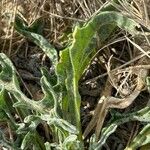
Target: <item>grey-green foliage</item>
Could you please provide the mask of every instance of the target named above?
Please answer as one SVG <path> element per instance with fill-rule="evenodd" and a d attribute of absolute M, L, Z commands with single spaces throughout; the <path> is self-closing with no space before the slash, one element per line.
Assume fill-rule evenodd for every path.
<path fill-rule="evenodd" d="M 53 75 L 50 75 L 46 69 L 41 69 L 42 73 L 41 81 L 40 81 L 42 89 L 44 96 L 40 101 L 35 101 L 26 97 L 20 90 L 19 83 L 16 74 L 15 68 L 9 59 L 5 54 L 1 53 L 0 56 L 0 83 L 1 97 L 4 90 L 11 95 L 15 100 L 14 105 L 15 109 L 21 109 L 22 116 L 23 122 L 18 130 L 15 130 L 19 136 L 23 132 L 21 148 L 24 149 L 26 145 L 32 145 L 33 149 L 35 147 L 35 143 L 39 142 L 38 148 L 48 149 L 48 145 L 52 147 L 55 145 L 59 150 L 59 148 L 68 149 L 72 149 L 76 147 L 83 149 L 80 115 L 80 108 L 81 98 L 78 89 L 78 84 L 79 80 L 87 67 L 92 58 L 96 52 L 96 44 L 97 40 L 96 37 L 97 31 L 100 35 L 99 36 L 102 41 L 108 38 L 109 35 L 113 32 L 112 28 L 119 27 L 131 33 L 129 34 L 138 34 L 136 29 L 140 25 L 133 20 L 123 15 L 110 5 L 109 5 L 93 17 L 86 23 L 82 27 L 76 26 L 72 34 L 72 42 L 68 44 L 69 46 L 63 50 L 60 54 L 60 59 L 58 60 L 57 52 L 53 46 L 41 35 L 39 33 L 37 28 L 41 25 L 37 23 L 37 22 L 30 27 L 27 24 L 20 16 L 16 15 L 15 21 L 14 25 L 16 30 L 21 34 L 28 38 L 36 44 L 45 52 L 52 62 L 55 71 Z M 43 141 L 35 130 L 38 125 L 45 121 L 51 130 L 51 134 L 55 140 L 51 143 L 48 142 L 42 145 Z M 1 101 L 2 106 L 0 111 L 3 111 L 2 115 L 4 115 L 6 111 L 4 108 L 3 97 Z M 106 33 L 100 31 L 105 25 L 108 28 Z M 33 136 L 37 137 L 32 144 L 30 142 L 30 140 Z"/>
<path fill-rule="evenodd" d="M 72 45 L 63 51 L 62 52 L 61 56 L 60 61 L 57 66 L 56 72 L 57 72 L 59 82 L 61 83 L 62 82 L 66 83 L 66 88 L 68 91 L 68 96 L 70 100 L 68 101 L 69 105 L 74 106 L 71 108 L 64 108 L 69 110 L 71 114 L 75 114 L 76 120 L 76 125 L 79 127 L 80 110 L 79 112 L 80 105 L 80 96 L 78 92 L 78 82 L 82 74 L 89 63 L 92 57 L 95 53 L 96 52 L 91 42 L 91 40 L 93 44 L 93 38 L 98 30 L 101 26 L 101 25 L 114 24 L 115 24 L 121 28 L 125 29 L 128 31 L 133 32 L 137 31 L 135 29 L 138 25 L 137 23 L 132 20 L 127 18 L 116 12 L 102 12 L 96 16 L 92 19 L 86 24 L 82 27 L 76 27 L 73 34 L 73 40 Z M 91 46 L 91 48 L 88 47 Z"/>
<path fill-rule="evenodd" d="M 149 124 L 145 125 L 144 127 L 140 132 L 133 140 L 129 145 L 130 146 L 127 146 L 125 150 L 135 150 L 140 147 L 149 143 L 150 143 L 150 121 Z"/>
<path fill-rule="evenodd" d="M 16 75 L 15 68 L 14 68 L 12 63 L 11 62 L 5 54 L 1 53 L 0 56 L 1 61 L 0 62 L 1 67 L 2 65 L 2 70 L 0 74 L 0 82 L 2 86 L 0 94 L 1 110 L 4 113 L 1 113 L 1 117 L 0 119 L 3 121 L 11 119 L 12 117 L 10 118 L 11 113 L 7 109 L 6 100 L 4 96 L 4 92 L 5 90 L 12 94 L 17 101 L 14 105 L 16 107 L 22 108 L 22 111 L 26 114 L 22 116 L 24 117 L 24 123 L 29 123 L 30 125 L 28 128 L 29 131 L 25 134 L 23 141 L 23 143 L 26 143 L 31 142 L 31 138 L 28 142 L 29 137 L 34 137 L 33 136 L 33 133 L 40 122 L 47 121 L 47 124 L 54 127 L 58 128 L 63 134 L 63 132 L 76 133 L 77 135 L 77 131 L 75 127 L 66 121 L 60 118 L 59 117 L 55 111 L 54 103 L 51 103 L 51 99 L 53 101 L 55 97 L 53 94 L 53 91 L 49 85 L 45 91 L 43 86 L 48 86 L 46 85 L 50 83 L 45 79 L 44 78 L 45 76 L 42 77 L 41 82 L 45 95 L 45 97 L 41 100 L 37 102 L 28 98 L 21 92 Z M 29 109 L 34 110 L 33 115 L 33 117 L 30 117 Z M 34 112 L 40 113 L 42 115 L 37 115 Z M 7 76 L 7 73 L 9 73 L 9 76 Z M 10 116 L 5 115 L 9 113 L 9 115 Z M 16 133 L 20 134 L 19 131 Z M 33 132 L 28 132 L 31 130 Z M 6 119 L 3 117 L 6 116 Z M 67 136 L 67 135 L 68 134 L 64 135 Z M 51 90 L 50 92 L 48 91 Z"/>
<path fill-rule="evenodd" d="M 14 25 L 16 30 L 22 34 L 27 37 L 36 44 L 44 51 L 54 64 L 56 64 L 58 59 L 57 56 L 57 52 L 53 46 L 41 35 L 38 33 L 41 32 L 41 22 L 35 21 L 30 28 L 29 26 L 28 28 L 27 22 L 25 22 L 25 20 L 18 15 L 16 15 L 15 19 L 15 23 Z"/>
<path fill-rule="evenodd" d="M 150 106 L 149 108 L 148 106 L 136 112 L 131 113 L 127 114 L 121 114 L 117 113 L 113 115 L 111 121 L 110 119 L 109 125 L 104 128 L 103 128 L 100 139 L 96 145 L 95 148 L 97 150 L 101 149 L 103 145 L 106 141 L 106 140 L 109 136 L 111 134 L 115 132 L 118 126 L 122 124 L 130 121 L 134 121 L 136 120 L 147 123 L 149 124 L 150 122 Z"/>

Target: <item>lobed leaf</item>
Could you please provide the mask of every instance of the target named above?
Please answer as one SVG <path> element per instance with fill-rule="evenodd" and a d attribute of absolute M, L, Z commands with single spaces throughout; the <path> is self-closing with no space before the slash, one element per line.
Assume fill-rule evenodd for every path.
<path fill-rule="evenodd" d="M 20 107 L 24 108 L 24 112 L 28 113 L 28 109 L 34 110 L 42 113 L 47 112 L 47 113 L 49 112 L 51 107 L 53 108 L 52 104 L 51 99 L 46 99 L 47 97 L 44 99 L 39 101 L 35 101 L 28 98 L 26 96 L 20 89 L 16 74 L 15 69 L 13 65 L 9 59 L 5 54 L 1 53 L 0 54 L 0 64 L 2 67 L 0 74 L 0 85 L 2 85 L 4 89 L 5 89 L 11 93 L 17 100 L 18 102 L 17 101 L 14 105 L 14 107 Z M 50 95 L 49 93 L 49 98 L 51 98 Z M 44 84 L 45 86 L 47 85 L 45 84 Z M 50 87 L 47 88 L 50 89 Z"/>
<path fill-rule="evenodd" d="M 72 148 L 71 144 L 75 141 L 77 135 L 79 140 L 82 142 L 82 138 L 80 116 L 80 106 L 81 98 L 78 89 L 78 83 L 82 75 L 86 69 L 96 52 L 96 43 L 97 41 L 96 36 L 98 35 L 101 41 L 101 43 L 106 40 L 116 27 L 121 28 L 133 34 L 138 34 L 136 29 L 140 25 L 133 20 L 123 15 L 119 12 L 110 4 L 99 12 L 94 16 L 86 23 L 82 27 L 76 26 L 74 31 L 72 35 L 73 39 L 69 46 L 61 52 L 59 63 L 58 60 L 57 52 L 51 44 L 39 34 L 38 28 L 40 27 L 40 24 L 36 23 L 32 26 L 28 27 L 26 22 L 20 16 L 16 15 L 15 22 L 15 29 L 20 33 L 30 39 L 42 49 L 52 61 L 57 77 L 54 74 L 54 78 L 48 75 L 48 72 L 44 69 L 42 69 L 42 76 L 41 81 L 42 89 L 44 94 L 44 98 L 38 102 L 30 99 L 25 96 L 20 90 L 14 67 L 10 60 L 4 54 L 0 54 L 0 87 L 5 89 L 13 95 L 18 101 L 13 105 L 16 107 L 23 107 L 27 112 L 27 116 L 24 121 L 28 124 L 30 129 L 33 129 L 27 133 L 22 144 L 22 148 L 25 148 L 33 137 L 38 135 L 33 133 L 32 132 L 41 121 L 46 121 L 49 126 L 54 128 L 55 136 L 56 134 L 58 143 L 58 150 L 62 145 L 61 144 L 62 139 L 68 137 L 63 143 L 65 148 L 69 146 Z M 101 147 L 104 143 L 109 135 L 115 131 L 118 125 L 127 121 L 132 120 L 138 120 L 142 121 L 149 122 L 148 107 L 136 113 L 133 113 L 131 117 L 130 113 L 123 117 L 119 115 L 117 115 L 112 119 L 111 124 L 103 130 L 101 139 L 97 145 L 97 148 Z M 34 110 L 33 115 L 29 117 L 28 109 Z M 114 0 L 114 2 L 118 3 L 118 0 Z M 40 141 L 38 138 L 35 142 Z M 36 111 L 38 115 L 34 115 Z M 62 119 L 60 116 L 62 112 Z M 38 150 L 38 147 L 34 148 Z"/>

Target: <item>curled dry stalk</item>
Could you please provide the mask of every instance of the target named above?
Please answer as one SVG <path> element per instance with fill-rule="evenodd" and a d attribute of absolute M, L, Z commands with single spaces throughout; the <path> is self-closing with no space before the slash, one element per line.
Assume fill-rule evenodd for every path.
<path fill-rule="evenodd" d="M 111 72 L 110 67 L 110 63 L 109 66 L 107 69 L 109 71 L 107 72 L 109 81 L 111 84 L 108 85 L 107 80 L 106 85 L 102 93 L 100 100 L 99 100 L 96 109 L 95 107 L 94 115 L 92 119 L 87 127 L 84 132 L 83 136 L 84 136 L 85 139 L 88 135 L 94 128 L 95 126 L 95 133 L 97 142 L 98 140 L 100 135 L 104 120 L 108 111 L 108 109 L 115 108 L 120 109 L 124 109 L 130 106 L 138 96 L 144 88 L 146 83 L 145 82 L 147 76 L 150 69 L 150 65 L 140 65 L 146 62 L 147 64 L 149 61 L 149 56 L 150 58 L 148 51 L 145 51 L 145 49 L 147 50 L 149 46 L 150 45 L 145 46 L 141 45 L 141 47 L 132 41 L 128 38 L 126 39 L 130 41 L 130 43 L 134 45 L 136 49 L 136 51 L 141 51 L 145 57 L 143 58 L 139 58 L 138 63 L 134 66 L 128 67 L 124 69 L 119 69 L 120 67 L 117 68 L 112 70 Z M 136 75 L 136 86 L 134 90 L 129 94 L 123 98 L 118 98 L 111 96 L 110 90 L 110 86 L 112 89 L 112 86 L 118 90 L 120 89 L 117 84 L 117 77 L 118 75 L 124 73 L 128 73 L 129 76 Z M 128 76 L 126 74 L 126 78 L 122 83 L 123 85 L 126 79 L 127 81 Z M 103 94 L 107 91 L 107 87 L 109 89 L 107 94 Z M 95 78 L 96 81 L 99 78 Z M 95 79 L 93 78 L 94 79 L 88 81 L 92 81 Z M 134 60 L 133 62 L 137 60 L 132 59 Z M 140 52 L 135 52 L 138 53 Z"/>
<path fill-rule="evenodd" d="M 131 115 L 133 114 L 129 114 L 122 118 L 122 120 L 120 117 L 120 121 L 116 121 L 116 126 L 114 121 L 114 130 L 112 125 L 111 124 L 112 123 L 113 124 L 113 121 L 111 122 L 109 127 L 108 125 L 105 130 L 102 127 L 106 116 L 109 109 L 115 108 L 120 109 L 124 109 L 131 105 L 144 88 L 146 84 L 145 81 L 148 75 L 148 71 L 150 70 L 150 65 L 143 65 L 141 66 L 136 66 L 127 68 L 120 70 L 117 71 L 120 73 L 126 71 L 131 71 L 132 73 L 137 75 L 137 84 L 135 88 L 130 95 L 127 96 L 123 98 L 118 98 L 111 96 L 111 89 L 113 88 L 108 79 L 107 80 L 105 88 L 102 93 L 102 95 L 95 109 L 92 119 L 85 130 L 83 135 L 85 139 L 91 131 L 95 128 L 96 141 L 99 143 L 94 149 L 98 150 L 101 149 L 102 146 L 106 140 L 106 137 L 112 133 L 116 130 L 117 126 L 125 122 L 129 121 Z M 145 144 L 143 140 L 146 139 L 145 135 L 146 136 L 149 136 L 149 131 L 148 133 L 149 127 L 149 125 L 146 125 L 141 132 L 130 144 L 126 149 L 128 150 L 131 148 L 132 150 Z M 149 106 L 146 108 L 148 109 L 147 113 L 149 113 Z M 145 143 L 149 143 L 148 137 L 147 137 L 147 142 Z M 147 119 L 148 122 L 150 121 L 149 119 L 150 115 Z M 146 119 L 144 116 L 143 115 L 143 119 Z M 115 71 L 114 74 L 117 74 Z M 125 121 L 123 121 L 123 118 L 124 118 Z M 111 77 L 112 79 L 112 75 L 111 73 Z M 111 127 L 113 128 L 108 128 Z M 100 141 L 99 139 L 100 137 Z"/>
<path fill-rule="evenodd" d="M 129 96 L 127 96 L 123 98 L 116 98 L 111 96 L 111 91 L 112 85 L 109 83 L 107 83 L 111 81 L 107 81 L 105 87 L 105 88 L 102 93 L 102 95 L 95 110 L 94 115 L 92 119 L 87 127 L 84 132 L 83 136 L 84 136 L 85 139 L 87 136 L 96 125 L 96 136 L 97 140 L 98 140 L 100 133 L 101 128 L 103 123 L 104 118 L 105 120 L 106 113 L 108 110 L 109 109 L 113 108 L 124 109 L 131 105 L 133 102 L 137 97 L 143 89 L 145 85 L 145 80 L 148 74 L 148 70 L 150 69 L 150 65 L 141 66 L 137 66 L 126 68 L 127 69 L 118 70 L 118 73 L 116 73 L 116 71 L 111 73 L 111 80 L 112 79 L 116 78 L 114 76 L 112 77 L 113 74 L 117 74 L 121 72 L 127 71 L 130 72 L 131 70 L 132 74 L 137 74 L 137 83 L 136 87 Z"/>

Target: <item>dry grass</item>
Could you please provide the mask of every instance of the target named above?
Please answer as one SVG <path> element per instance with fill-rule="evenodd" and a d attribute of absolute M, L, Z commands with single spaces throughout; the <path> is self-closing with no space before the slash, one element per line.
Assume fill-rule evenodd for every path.
<path fill-rule="evenodd" d="M 36 20 L 36 19 L 41 18 L 43 23 L 45 24 L 44 27 L 44 36 L 50 41 L 54 43 L 59 43 L 59 39 L 60 39 L 64 32 L 69 32 L 74 25 L 78 22 L 83 22 L 88 19 L 89 19 L 91 15 L 95 12 L 102 6 L 103 2 L 96 0 L 82 0 L 84 1 L 76 0 L 71 1 L 65 0 L 56 0 L 58 1 L 52 0 L 13 0 L 15 1 L 9 0 L 2 0 L 0 6 L 0 27 L 1 25 L 0 32 L 0 40 L 1 52 L 4 52 L 9 55 L 12 55 L 19 51 L 22 47 L 21 45 L 27 44 L 25 40 L 19 35 L 15 33 L 13 26 L 14 18 L 17 13 L 21 14 L 29 24 L 29 25 Z"/>

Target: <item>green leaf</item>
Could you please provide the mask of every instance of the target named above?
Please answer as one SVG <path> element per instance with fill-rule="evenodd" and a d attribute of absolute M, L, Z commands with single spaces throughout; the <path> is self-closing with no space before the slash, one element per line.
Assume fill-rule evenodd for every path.
<path fill-rule="evenodd" d="M 150 93 L 150 79 L 149 75 L 146 79 L 146 82 L 149 93 Z"/>
<path fill-rule="evenodd" d="M 3 89 L 1 89 L 0 92 L 0 110 L 3 109 L 7 108 L 6 107 L 5 98 L 5 92 L 7 92 Z"/>
<path fill-rule="evenodd" d="M 64 130 L 70 132 L 68 133 L 78 134 L 78 131 L 75 126 L 74 126 L 68 122 L 62 119 L 58 118 L 53 118 L 49 120 L 48 123 L 51 127 L 51 125 L 57 126 L 56 127 L 61 129 L 62 128 Z"/>
<path fill-rule="evenodd" d="M 43 140 L 41 139 L 36 131 L 29 131 L 24 137 L 24 138 L 21 145 L 21 149 L 25 150 L 30 149 L 47 150 L 45 149 L 47 148 L 45 148 Z"/>
<path fill-rule="evenodd" d="M 72 150 L 70 149 L 79 150 L 83 150 L 84 148 L 84 147 L 80 141 L 78 139 L 77 141 L 77 136 L 75 135 L 71 135 L 67 137 L 62 144 L 62 149 L 65 150 Z"/>
<path fill-rule="evenodd" d="M 114 114 L 114 115 L 110 122 L 108 126 L 102 129 L 102 133 L 99 141 L 98 142 L 98 143 L 95 149 L 97 150 L 101 149 L 101 148 L 105 142 L 106 140 L 109 136 L 110 135 L 115 132 L 118 126 L 122 124 L 127 122 L 132 121 L 138 120 L 138 121 L 150 123 L 150 107 L 146 107 L 136 112 L 131 113 L 127 114 L 118 114 L 120 113 Z"/>
<path fill-rule="evenodd" d="M 45 106 L 48 106 L 50 110 L 51 107 L 51 109 L 54 108 L 55 112 L 56 115 L 57 113 L 58 103 L 60 91 L 56 91 L 56 93 L 54 87 L 52 85 L 54 81 L 54 80 L 50 78 L 48 73 L 46 69 L 43 68 L 42 71 L 42 75 L 43 75 L 41 79 L 41 83 L 43 92 L 44 94 L 44 98 L 42 99 L 42 103 L 45 103 Z"/>
<path fill-rule="evenodd" d="M 56 143 L 52 143 L 46 142 L 45 144 L 46 150 L 54 150 L 52 149 L 58 150 L 62 150 L 61 146 Z"/>
<path fill-rule="evenodd" d="M 0 85 L 4 87 L 5 89 L 5 87 L 8 88 L 12 89 L 14 87 L 10 86 L 11 85 L 6 83 L 10 82 L 12 79 L 13 81 L 13 77 L 15 70 L 14 72 L 14 68 L 10 67 L 13 65 L 6 55 L 2 53 L 0 53 L 0 64 L 1 68 L 0 77 Z"/>
<path fill-rule="evenodd" d="M 107 26 L 105 25 L 101 26 L 98 32 L 98 35 L 100 43 L 102 44 L 108 39 L 108 41 L 109 41 L 108 37 L 109 38 L 112 33 L 114 33 L 114 32 L 117 28 L 118 27 L 114 24 L 108 24 Z"/>
<path fill-rule="evenodd" d="M 3 89 L 1 89 L 0 94 L 0 121 L 7 121 L 8 119 L 8 117 L 6 113 L 7 109 L 8 109 L 5 101 L 5 90 Z"/>
<path fill-rule="evenodd" d="M 42 113 L 46 112 L 49 113 L 50 109 L 51 103 L 50 99 L 46 100 L 42 99 L 44 100 L 36 101 L 32 100 L 27 97 L 26 96 L 20 89 L 16 74 L 15 69 L 13 65 L 9 59 L 5 54 L 1 53 L 0 54 L 0 65 L 2 66 L 0 74 L 0 85 L 2 85 L 4 89 L 5 89 L 9 92 L 15 97 L 17 101 L 13 106 L 16 107 L 20 107 L 24 108 L 23 114 L 24 113 L 26 113 L 26 116 L 29 113 L 28 110 L 29 109 L 37 111 Z"/>
<path fill-rule="evenodd" d="M 74 126 L 68 122 L 60 118 L 56 117 L 52 115 L 38 115 L 40 116 L 36 115 L 31 115 L 25 118 L 25 123 L 31 123 L 30 126 L 31 127 L 34 129 L 40 122 L 46 121 L 47 123 L 50 127 L 53 126 L 54 126 L 60 129 L 60 131 L 61 129 L 63 133 L 64 129 L 66 131 L 69 133 L 78 134 L 78 132 L 75 126 Z"/>
<path fill-rule="evenodd" d="M 42 34 L 44 27 L 44 22 L 42 18 L 41 17 L 37 19 L 29 26 L 27 30 L 29 30 L 31 32 L 36 33 L 42 35 Z M 26 25 L 27 27 L 27 24 Z"/>
<path fill-rule="evenodd" d="M 54 66 L 56 66 L 58 59 L 57 52 L 53 46 L 42 36 L 41 35 L 34 32 L 33 28 L 35 28 L 34 23 L 32 28 L 31 26 L 31 28 L 27 26 L 27 24 L 23 19 L 21 16 L 17 15 L 16 15 L 15 19 L 15 23 L 14 26 L 17 31 L 21 34 L 28 38 L 40 47 L 50 59 Z M 36 26 L 38 26 L 37 24 Z"/>
<path fill-rule="evenodd" d="M 72 35 L 72 41 L 67 48 L 60 52 L 60 59 L 58 63 L 58 59 L 57 52 L 51 44 L 39 34 L 37 34 L 38 30 L 39 24 L 33 24 L 33 26 L 28 27 L 27 24 L 20 16 L 16 15 L 15 22 L 15 28 L 17 31 L 31 40 L 41 48 L 48 56 L 51 60 L 55 69 L 56 73 L 52 79 L 46 70 L 42 68 L 42 76 L 41 81 L 42 89 L 44 94 L 44 98 L 39 101 L 35 101 L 28 98 L 21 92 L 16 75 L 14 66 L 6 55 L 0 53 L 0 64 L 1 68 L 0 77 L 0 88 L 4 87 L 7 91 L 11 93 L 17 101 L 14 105 L 18 107 L 23 107 L 26 112 L 27 116 L 24 121 L 28 125 L 28 129 L 33 129 L 27 133 L 23 141 L 22 148 L 28 145 L 29 140 L 38 135 L 33 133 L 32 132 L 40 122 L 46 121 L 51 128 L 54 133 L 54 139 L 59 142 L 55 144 L 60 148 L 63 140 L 67 137 L 66 142 L 67 144 L 64 143 L 64 148 L 68 147 L 72 148 L 73 141 L 75 140 L 77 134 L 78 140 L 82 141 L 82 137 L 80 115 L 80 108 L 81 98 L 78 89 L 78 83 L 80 79 L 90 62 L 93 57 L 96 53 L 97 35 L 98 35 L 102 43 L 108 38 L 115 28 L 121 28 L 127 31 L 131 34 L 139 34 L 136 29 L 140 24 L 116 11 L 114 7 L 111 5 L 109 5 L 99 12 L 86 23 L 82 27 L 76 26 L 74 31 Z M 116 115 L 110 126 L 107 127 L 103 130 L 101 142 L 96 146 L 101 148 L 101 143 L 103 144 L 109 135 L 114 132 L 118 125 L 124 122 L 131 120 L 149 121 L 149 115 L 145 109 L 140 112 L 136 113 L 131 116 L 128 114 L 124 116 L 124 120 L 122 120 L 123 117 L 119 115 Z M 30 116 L 31 112 L 27 109 L 35 110 L 32 112 L 33 116 Z M 36 145 L 36 143 L 39 139 L 39 138 L 33 143 Z M 38 147 L 33 147 L 33 148 L 38 149 Z M 62 112 L 62 119 L 60 116 Z M 113 2 L 119 2 L 114 0 Z M 110 9 L 115 11 L 109 11 Z M 109 31 L 104 31 L 107 29 Z"/>
<path fill-rule="evenodd" d="M 97 32 L 102 26 L 106 26 L 111 24 L 119 27 L 131 33 L 137 34 L 136 28 L 140 25 L 134 21 L 133 20 L 122 15 L 121 13 L 112 11 L 103 11 L 98 14 L 92 18 L 82 27 L 76 26 L 74 31 L 73 34 L 73 40 L 71 45 L 60 53 L 60 60 L 57 66 L 56 75 L 57 73 L 59 84 L 63 85 L 65 84 L 67 92 L 67 98 L 63 99 L 64 100 L 62 104 L 63 107 L 65 112 L 70 114 L 71 123 L 75 125 L 80 129 L 80 103 L 81 99 L 78 90 L 78 82 L 83 73 L 87 67 L 92 58 L 96 52 L 95 49 L 96 45 L 95 44 L 95 36 Z M 68 99 L 68 104 L 64 101 Z"/>
<path fill-rule="evenodd" d="M 132 140 L 128 147 L 125 148 L 125 150 L 133 150 L 137 149 L 142 146 L 147 144 L 150 143 L 150 124 L 145 125 L 144 127 L 140 132 L 133 140 L 133 142 Z"/>

